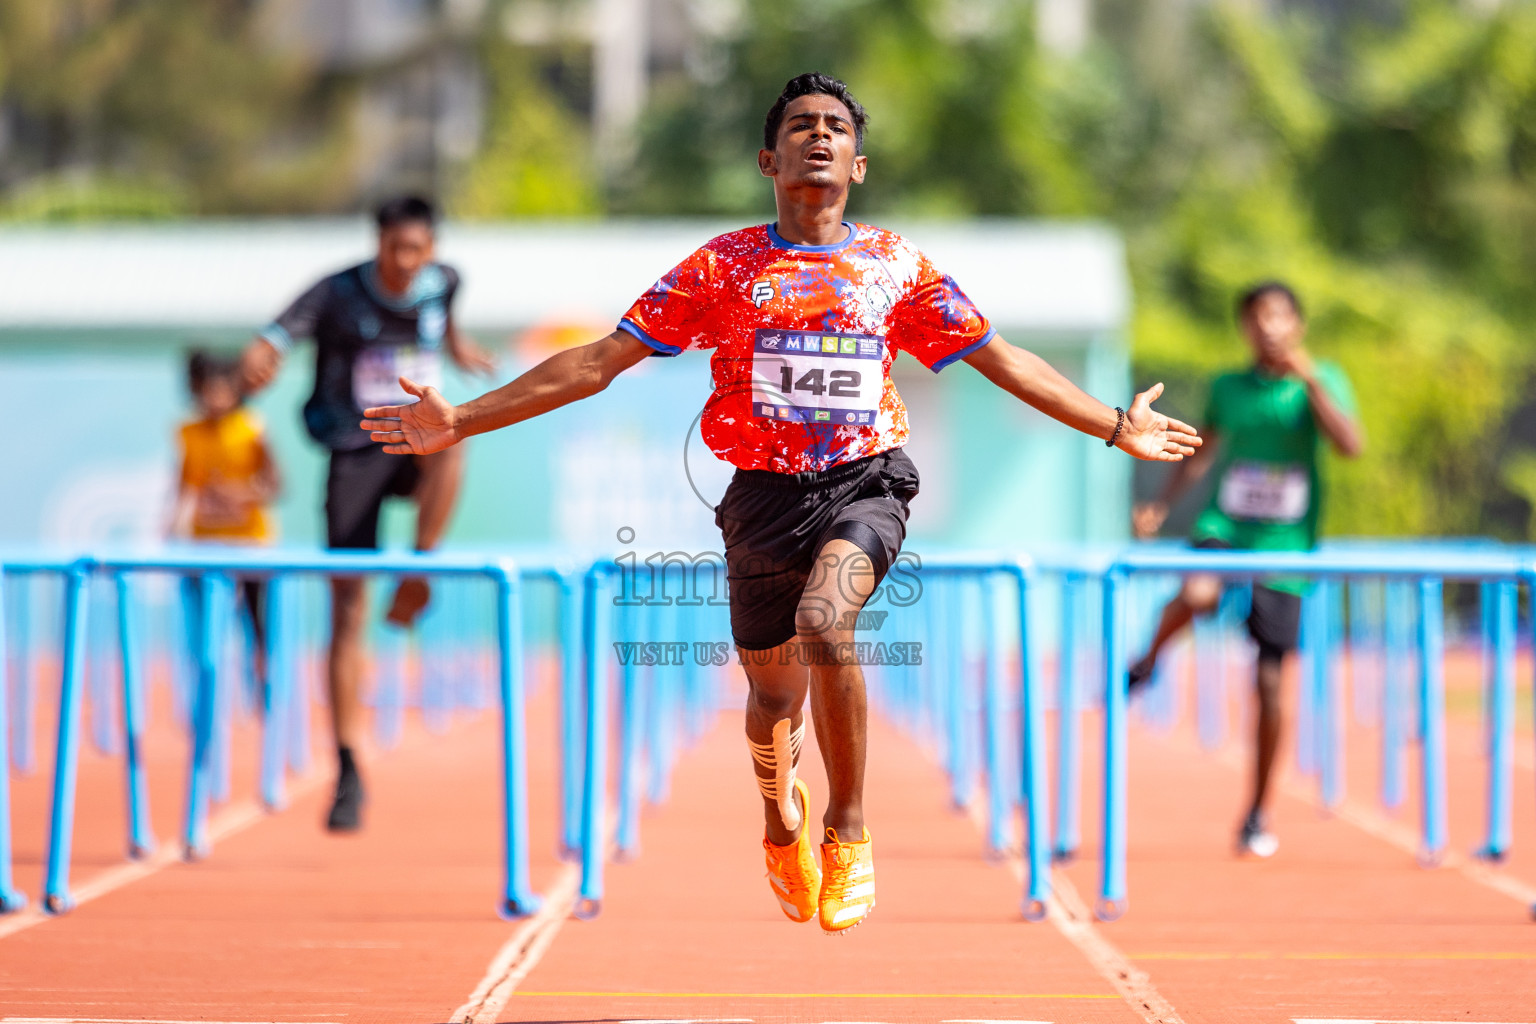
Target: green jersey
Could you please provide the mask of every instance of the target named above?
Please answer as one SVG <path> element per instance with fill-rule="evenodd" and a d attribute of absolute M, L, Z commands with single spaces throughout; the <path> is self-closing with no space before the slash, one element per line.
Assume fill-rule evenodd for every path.
<path fill-rule="evenodd" d="M 1218 435 L 1220 452 L 1211 499 L 1192 529 L 1193 541 L 1214 539 L 1239 549 L 1272 550 L 1308 550 L 1316 545 L 1322 495 L 1318 464 L 1323 438 L 1312 411 L 1304 383 L 1297 377 L 1272 378 L 1255 369 L 1222 375 L 1213 382 L 1203 424 Z M 1341 410 L 1354 418 L 1357 406 L 1347 377 L 1338 365 L 1320 360 L 1315 363 L 1316 380 Z"/>

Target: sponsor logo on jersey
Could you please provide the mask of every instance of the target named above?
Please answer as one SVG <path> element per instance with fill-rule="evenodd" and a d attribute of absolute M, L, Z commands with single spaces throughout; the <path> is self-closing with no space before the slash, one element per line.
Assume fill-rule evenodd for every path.
<path fill-rule="evenodd" d="M 831 414 L 829 410 L 814 410 L 814 419 L 819 422 L 829 422 Z"/>
<path fill-rule="evenodd" d="M 893 304 L 889 292 L 882 286 L 878 284 L 871 284 L 866 290 L 865 296 L 869 305 L 875 312 L 883 314 L 889 311 Z"/>
<path fill-rule="evenodd" d="M 752 301 L 757 308 L 761 308 L 775 297 L 775 290 L 771 281 L 765 279 L 753 282 L 750 295 Z"/>

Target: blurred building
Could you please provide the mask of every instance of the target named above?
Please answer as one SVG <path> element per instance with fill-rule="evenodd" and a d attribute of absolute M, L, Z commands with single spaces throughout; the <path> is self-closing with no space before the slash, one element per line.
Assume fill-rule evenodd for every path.
<path fill-rule="evenodd" d="M 442 194 L 445 176 L 473 156 L 482 142 L 487 96 L 476 43 L 490 32 L 527 47 L 575 47 L 589 52 L 587 80 L 553 83 L 572 107 L 591 116 L 594 146 L 610 165 L 626 161 L 652 74 L 685 67 L 697 70 L 707 63 L 709 40 L 730 28 L 732 0 L 391 0 L 260 0 L 259 20 L 266 40 L 279 52 L 298 55 L 327 73 L 353 79 L 357 88 L 351 168 L 359 197 L 370 197 L 407 188 Z"/>

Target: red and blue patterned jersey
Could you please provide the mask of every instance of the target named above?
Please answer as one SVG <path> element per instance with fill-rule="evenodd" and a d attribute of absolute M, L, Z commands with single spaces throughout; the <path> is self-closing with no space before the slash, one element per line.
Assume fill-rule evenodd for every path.
<path fill-rule="evenodd" d="M 716 455 L 738 467 L 788 473 L 822 470 L 906 444 L 909 432 L 907 412 L 889 376 L 897 350 L 906 351 L 935 372 L 986 344 L 995 332 L 951 278 L 939 273 L 916 247 L 891 231 L 850 223 L 847 239 L 835 245 L 811 246 L 788 243 L 768 224 L 716 237 L 665 275 L 630 308 L 618 326 L 666 356 L 711 347 L 714 391 L 702 415 L 701 435 Z"/>

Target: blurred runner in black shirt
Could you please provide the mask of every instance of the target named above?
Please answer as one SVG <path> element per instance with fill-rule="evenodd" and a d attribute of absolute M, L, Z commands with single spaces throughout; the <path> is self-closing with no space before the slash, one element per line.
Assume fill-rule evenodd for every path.
<path fill-rule="evenodd" d="M 388 455 L 357 426 L 364 407 L 411 401 L 397 383 L 400 376 L 440 385 L 444 355 L 463 369 L 488 374 L 495 368 L 488 357 L 454 326 L 451 307 L 460 281 L 456 270 L 433 261 L 435 213 L 431 204 L 414 196 L 387 201 L 378 209 L 378 252 L 374 259 L 331 275 L 310 288 L 252 341 L 241 358 L 246 385 L 254 391 L 269 383 L 296 342 L 309 337 L 315 340 L 314 389 L 302 412 L 310 434 L 330 451 L 325 507 L 328 547 L 340 549 L 378 549 L 378 517 L 385 497 L 408 497 L 417 503 L 416 550 L 432 550 L 439 542 L 453 510 L 462 477 L 462 451 L 458 448 L 431 455 L 401 459 Z M 360 738 L 361 638 L 366 609 L 362 578 L 332 579 L 332 637 L 328 675 L 339 766 L 336 794 L 327 824 L 333 831 L 358 828 L 363 791 L 354 756 Z M 426 580 L 407 577 L 397 587 L 386 618 L 399 625 L 409 625 L 430 599 Z"/>

